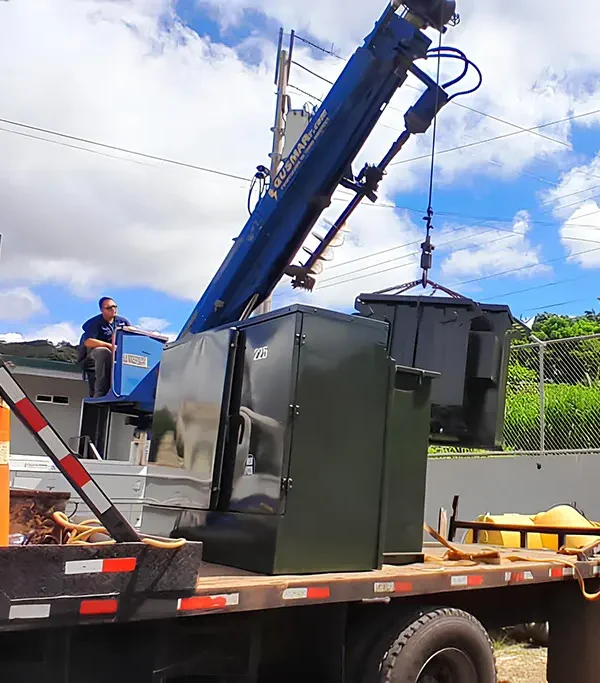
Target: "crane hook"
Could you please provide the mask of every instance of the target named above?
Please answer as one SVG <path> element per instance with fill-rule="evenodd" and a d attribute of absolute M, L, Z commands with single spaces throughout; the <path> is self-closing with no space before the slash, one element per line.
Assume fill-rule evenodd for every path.
<path fill-rule="evenodd" d="M 429 271 L 432 267 L 432 255 L 435 248 L 431 241 L 430 231 L 434 229 L 431 222 L 433 215 L 433 211 L 430 205 L 427 211 L 427 215 L 423 219 L 426 223 L 426 236 L 425 240 L 421 245 L 421 251 L 422 249 L 420 264 L 422 271 L 421 283 L 423 288 L 426 288 L 429 278 Z"/>

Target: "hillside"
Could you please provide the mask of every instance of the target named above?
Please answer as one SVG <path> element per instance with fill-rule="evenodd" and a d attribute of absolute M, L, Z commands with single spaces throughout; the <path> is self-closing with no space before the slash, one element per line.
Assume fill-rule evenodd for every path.
<path fill-rule="evenodd" d="M 3 342 L 0 341 L 0 354 L 31 358 L 61 361 L 71 363 L 75 363 L 77 359 L 77 347 L 65 342 L 55 345 L 46 340 L 37 340 L 17 343 Z"/>

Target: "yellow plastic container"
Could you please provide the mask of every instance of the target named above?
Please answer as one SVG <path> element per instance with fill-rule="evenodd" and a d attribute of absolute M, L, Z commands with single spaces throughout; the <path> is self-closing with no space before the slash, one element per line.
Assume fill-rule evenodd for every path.
<path fill-rule="evenodd" d="M 543 526 L 597 528 L 597 525 L 587 519 L 571 506 L 565 505 L 560 505 L 552 508 L 547 511 L 541 512 L 534 516 L 533 520 L 536 525 Z M 572 548 L 582 548 L 596 541 L 600 540 L 600 536 L 592 536 L 573 535 L 565 537 L 565 546 Z M 558 542 L 558 536 L 550 534 L 542 534 L 541 536 L 544 548 L 556 551 L 559 549 Z"/>
<path fill-rule="evenodd" d="M 520 533 L 516 531 L 512 531 L 494 530 L 490 531 L 483 530 L 479 532 L 479 543 L 498 546 L 516 548 L 520 548 Z M 510 524 L 524 526 L 534 526 L 534 520 L 528 515 L 513 513 L 505 513 L 507 514 L 493 515 L 484 514 L 478 517 L 475 521 L 496 524 Z M 530 533 L 527 537 L 527 547 L 530 549 L 543 549 L 544 547 L 541 535 L 537 533 Z M 465 537 L 464 543 L 473 543 L 473 531 L 469 530 Z"/>

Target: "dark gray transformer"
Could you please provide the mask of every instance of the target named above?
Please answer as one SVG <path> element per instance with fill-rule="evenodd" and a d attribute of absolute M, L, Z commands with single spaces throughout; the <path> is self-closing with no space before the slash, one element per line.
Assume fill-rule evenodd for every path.
<path fill-rule="evenodd" d="M 432 383 L 430 442 L 468 448 L 496 449 L 502 446 L 506 385 L 513 318 L 508 306 L 477 303 L 467 298 L 362 294 L 356 299 L 355 307 L 360 316 L 389 322 L 388 350 L 393 359 L 400 365 L 416 367 L 441 373 Z"/>
<path fill-rule="evenodd" d="M 430 404 L 430 374 L 411 368 L 397 368 L 387 352 L 388 325 L 379 321 L 299 305 L 237 323 L 234 327 L 197 334 L 168 346 L 163 354 L 153 430 L 152 461 L 173 460 L 208 484 L 196 504 L 182 509 L 171 535 L 204 541 L 204 560 L 268 574 L 368 570 L 387 562 L 400 563 L 413 561 L 421 551 Z"/>

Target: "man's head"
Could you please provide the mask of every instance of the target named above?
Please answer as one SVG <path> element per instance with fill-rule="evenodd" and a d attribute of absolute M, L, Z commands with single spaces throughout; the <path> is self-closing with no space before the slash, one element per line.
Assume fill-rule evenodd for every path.
<path fill-rule="evenodd" d="M 101 313 L 105 320 L 109 322 L 113 321 L 117 313 L 117 306 L 113 299 L 109 297 L 102 297 L 99 301 L 99 306 Z"/>

